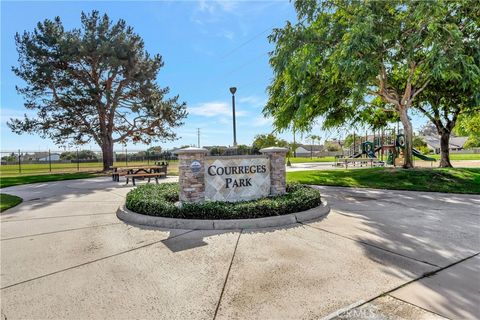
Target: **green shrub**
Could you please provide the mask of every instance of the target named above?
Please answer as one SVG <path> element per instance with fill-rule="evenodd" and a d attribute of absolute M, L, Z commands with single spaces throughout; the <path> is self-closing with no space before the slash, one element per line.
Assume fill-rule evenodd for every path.
<path fill-rule="evenodd" d="M 423 154 L 428 154 L 433 153 L 431 149 L 426 146 L 422 146 L 417 149 Z"/>
<path fill-rule="evenodd" d="M 180 207 L 178 204 L 179 196 L 179 187 L 177 183 L 163 183 L 158 185 L 152 184 L 148 184 L 137 187 L 128 193 L 126 199 L 126 207 L 135 212 L 147 215 L 191 219 L 231 219 L 254 218 L 281 215 L 307 210 L 320 205 L 320 195 L 319 191 L 304 185 L 296 184 L 291 184 L 287 185 L 287 194 L 281 196 L 269 197 L 256 200 L 239 202 L 234 203 L 230 202 L 208 201 L 201 203 L 192 203 L 184 204 Z"/>

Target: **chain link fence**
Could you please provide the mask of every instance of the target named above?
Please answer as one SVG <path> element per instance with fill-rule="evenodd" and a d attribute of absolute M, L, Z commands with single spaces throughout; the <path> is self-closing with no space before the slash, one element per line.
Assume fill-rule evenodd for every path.
<path fill-rule="evenodd" d="M 9 150 L 0 152 L 0 172 L 1 176 L 7 176 L 37 174 L 56 173 L 83 172 L 92 172 L 101 171 L 103 168 L 102 152 L 98 150 L 51 150 L 35 151 L 18 149 L 20 150 Z M 177 157 L 174 152 L 176 149 L 152 151 L 153 150 L 134 150 L 125 149 L 114 151 L 114 166 L 122 166 L 153 165 L 158 162 L 169 162 L 169 172 L 174 173 L 178 170 Z M 236 147 L 214 146 L 206 147 L 209 151 L 209 155 L 224 156 L 247 155 L 260 154 L 258 150 L 251 147 L 242 146 Z"/>
<path fill-rule="evenodd" d="M 90 172 L 101 171 L 103 168 L 102 152 L 95 150 L 80 150 L 61 151 L 57 150 L 35 151 L 23 150 L 19 150 L 0 151 L 0 172 L 2 176 L 16 175 L 21 174 L 66 173 L 71 172 Z M 154 165 L 156 162 L 167 161 L 172 164 L 176 164 L 177 158 L 172 149 L 160 152 L 141 150 L 131 150 L 125 149 L 120 151 L 114 151 L 114 166 Z"/>

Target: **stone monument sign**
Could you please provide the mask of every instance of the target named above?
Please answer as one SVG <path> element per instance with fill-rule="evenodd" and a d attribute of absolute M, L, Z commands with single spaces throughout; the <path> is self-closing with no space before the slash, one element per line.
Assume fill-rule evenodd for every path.
<path fill-rule="evenodd" d="M 176 152 L 179 157 L 179 169 L 180 203 L 211 201 L 226 201 L 231 202 L 251 200 L 272 195 L 280 195 L 286 193 L 285 172 L 285 157 L 288 149 L 272 147 L 259 150 L 263 155 L 212 156 L 206 156 L 208 150 L 200 148 L 189 148 L 181 149 Z"/>
<path fill-rule="evenodd" d="M 228 156 L 226 157 L 206 157 L 205 162 L 205 200 L 220 201 L 228 201 L 230 202 L 250 200 L 268 196 L 270 193 L 270 162 L 268 156 L 242 156 L 238 157 L 234 156 Z"/>

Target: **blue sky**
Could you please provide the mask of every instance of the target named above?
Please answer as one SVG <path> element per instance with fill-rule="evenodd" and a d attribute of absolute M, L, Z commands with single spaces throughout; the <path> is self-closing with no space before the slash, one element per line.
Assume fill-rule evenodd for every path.
<path fill-rule="evenodd" d="M 172 94 L 179 94 L 181 99 L 187 102 L 189 115 L 183 127 L 176 129 L 179 139 L 173 142 L 157 143 L 166 148 L 197 143 L 196 130 L 201 129 L 201 145 L 232 145 L 231 98 L 228 88 L 235 85 L 238 89 L 236 94 L 237 124 L 237 140 L 239 144 L 250 144 L 256 134 L 272 132 L 271 122 L 262 116 L 261 111 L 267 98 L 266 88 L 270 82 L 272 75 L 268 62 L 268 53 L 272 48 L 267 39 L 273 27 L 282 27 L 287 20 L 296 21 L 293 5 L 288 1 L 216 1 L 94 2 L 27 2 L 1 1 L 1 120 L 2 150 L 14 150 L 20 148 L 25 150 L 58 149 L 51 141 L 30 135 L 18 135 L 11 133 L 5 123 L 9 118 L 22 116 L 25 112 L 22 98 L 15 92 L 15 86 L 22 83 L 10 70 L 17 60 L 14 38 L 15 32 L 32 31 L 38 21 L 60 16 L 66 28 L 79 27 L 80 11 L 88 12 L 95 9 L 108 14 L 113 20 L 124 19 L 144 39 L 147 51 L 153 54 L 160 53 L 166 63 L 158 75 L 158 83 L 162 86 L 169 86 Z M 318 125 L 314 130 L 324 139 L 347 134 L 341 129 L 334 132 L 323 132 Z M 142 149 L 146 146 L 129 144 L 128 149 Z M 415 118 L 414 124 L 417 129 L 425 121 Z M 282 137 L 292 141 L 292 133 L 283 133 Z M 85 148 L 100 149 L 93 144 Z"/>

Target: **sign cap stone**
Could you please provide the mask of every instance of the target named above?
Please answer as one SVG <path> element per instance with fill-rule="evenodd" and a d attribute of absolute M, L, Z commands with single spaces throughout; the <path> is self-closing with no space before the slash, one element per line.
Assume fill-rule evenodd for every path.
<path fill-rule="evenodd" d="M 206 153 L 208 152 L 208 150 L 203 148 L 189 147 L 187 148 L 185 148 L 177 150 L 173 153 L 178 154 L 183 154 Z"/>

